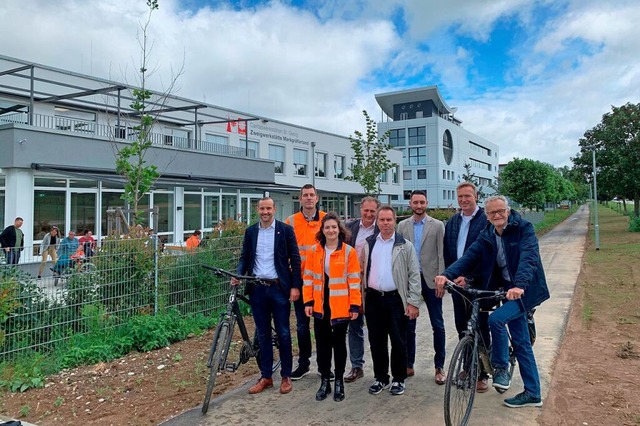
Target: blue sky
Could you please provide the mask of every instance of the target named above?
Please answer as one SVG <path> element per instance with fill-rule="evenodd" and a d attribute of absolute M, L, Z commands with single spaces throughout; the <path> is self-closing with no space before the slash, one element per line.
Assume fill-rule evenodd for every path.
<path fill-rule="evenodd" d="M 516 157 L 537 159 L 558 166 L 570 164 L 570 157 L 578 152 L 578 139 L 615 105 L 640 102 L 640 43 L 636 28 L 640 18 L 640 2 L 633 0 L 449 0 L 353 0 L 265 1 L 159 0 L 160 9 L 153 17 L 150 33 L 157 70 L 152 83 L 159 89 L 170 80 L 171 69 L 185 64 L 177 95 L 347 136 L 364 126 L 361 111 L 366 108 L 375 119 L 381 116 L 374 94 L 437 84 L 448 105 L 455 106 L 465 128 L 499 145 L 501 163 Z M 103 0 L 97 3 L 78 0 L 6 0 L 0 3 L 0 35 L 5 55 L 106 78 L 132 82 L 138 50 L 135 31 L 145 16 L 145 0 Z"/>

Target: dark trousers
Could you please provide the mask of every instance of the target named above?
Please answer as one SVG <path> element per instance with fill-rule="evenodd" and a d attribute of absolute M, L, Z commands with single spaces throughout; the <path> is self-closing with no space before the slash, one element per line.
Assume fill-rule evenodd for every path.
<path fill-rule="evenodd" d="M 434 358 L 434 367 L 443 369 L 446 355 L 445 351 L 446 341 L 445 328 L 443 314 L 442 299 L 436 297 L 435 290 L 428 287 L 421 273 L 421 283 L 422 295 L 426 303 L 433 334 L 433 345 L 435 353 Z M 407 348 L 408 366 L 413 368 L 415 362 L 416 350 L 416 325 L 417 319 L 408 321 Z"/>
<path fill-rule="evenodd" d="M 271 323 L 272 318 L 278 338 L 281 366 L 281 377 L 290 377 L 292 370 L 292 345 L 290 329 L 290 306 L 289 297 L 279 285 L 266 286 L 262 285 L 256 285 L 249 296 L 253 316 L 258 335 L 258 339 L 260 350 L 260 363 L 259 367 L 263 378 L 272 378 L 273 353 Z"/>
<path fill-rule="evenodd" d="M 389 383 L 389 361 L 388 340 L 391 339 L 391 373 L 393 377 L 393 381 L 404 382 L 406 378 L 407 361 L 406 342 L 408 318 L 405 314 L 404 306 L 401 298 L 397 292 L 381 294 L 373 290 L 368 290 L 365 295 L 366 319 L 375 379 L 383 383 Z"/>
<path fill-rule="evenodd" d="M 456 293 L 452 293 L 452 297 L 454 312 L 455 325 L 460 339 L 463 337 L 464 333 L 467 329 L 467 325 L 472 313 L 472 307 L 470 302 L 469 302 L 460 295 Z M 480 311 L 479 314 L 478 323 L 484 344 L 486 348 L 490 348 L 490 335 L 488 321 L 489 313 Z"/>
<path fill-rule="evenodd" d="M 310 360 L 312 349 L 312 345 L 310 329 L 310 319 L 306 314 L 304 308 L 305 308 L 302 296 L 302 294 L 297 301 L 293 302 L 296 319 L 296 328 L 299 351 L 298 367 L 307 368 L 310 366 Z"/>
<path fill-rule="evenodd" d="M 346 335 L 349 324 L 347 320 L 331 326 L 331 320 L 327 314 L 322 318 L 314 318 L 314 330 L 316 342 L 316 346 L 318 370 L 323 378 L 329 379 L 331 371 L 331 357 L 333 353 L 335 368 L 335 377 L 339 379 L 343 377 L 345 369 L 347 356 L 346 339 Z"/>

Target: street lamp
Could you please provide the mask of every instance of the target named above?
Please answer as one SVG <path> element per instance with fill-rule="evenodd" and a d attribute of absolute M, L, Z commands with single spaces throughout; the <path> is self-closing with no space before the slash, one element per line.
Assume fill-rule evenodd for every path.
<path fill-rule="evenodd" d="M 595 145 L 591 145 L 586 147 L 592 151 L 593 183 L 594 205 L 594 218 L 595 240 L 595 244 L 596 250 L 599 250 L 600 246 L 599 230 L 598 209 L 597 181 L 596 162 L 595 149 Z"/>

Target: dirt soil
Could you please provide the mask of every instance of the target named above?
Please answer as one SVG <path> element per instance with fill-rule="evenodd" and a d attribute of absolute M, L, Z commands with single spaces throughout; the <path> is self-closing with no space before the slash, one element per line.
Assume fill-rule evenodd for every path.
<path fill-rule="evenodd" d="M 45 388 L 30 390 L 24 393 L 8 393 L 3 395 L 0 404 L 0 412 L 5 415 L 41 425 L 156 425 L 184 411 L 201 404 L 210 370 L 206 367 L 206 360 L 213 336 L 213 330 L 203 335 L 191 338 L 165 348 L 145 353 L 134 353 L 114 361 L 64 371 L 48 378 Z M 259 371 L 253 359 L 233 373 L 224 373 L 217 377 L 212 398 L 242 385 L 253 378 Z M 238 332 L 235 338 L 237 342 L 243 342 Z M 247 324 L 252 330 L 253 324 Z"/>

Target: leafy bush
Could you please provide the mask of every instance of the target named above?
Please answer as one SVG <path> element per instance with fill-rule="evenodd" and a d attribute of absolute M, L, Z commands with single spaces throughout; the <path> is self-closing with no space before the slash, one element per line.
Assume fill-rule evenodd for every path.
<path fill-rule="evenodd" d="M 629 231 L 632 232 L 640 232 L 640 217 L 632 217 L 631 219 L 630 217 L 629 227 Z"/>
<path fill-rule="evenodd" d="M 37 354 L 33 356 L 23 358 L 14 364 L 4 363 L 0 365 L 0 389 L 6 389 L 12 392 L 23 392 L 31 388 L 39 388 L 44 387 L 44 375 L 41 366 L 45 360 L 41 355 Z"/>

